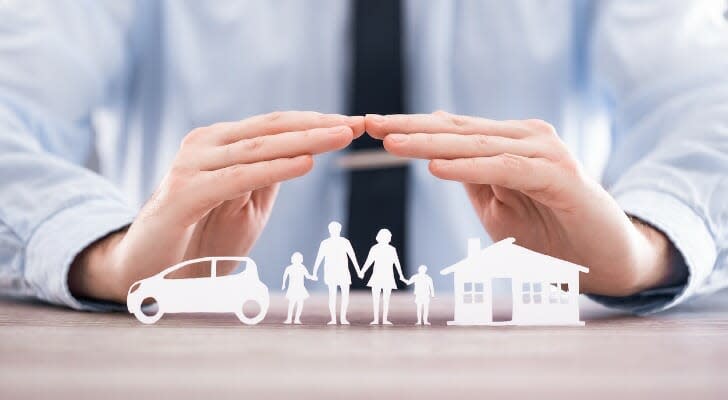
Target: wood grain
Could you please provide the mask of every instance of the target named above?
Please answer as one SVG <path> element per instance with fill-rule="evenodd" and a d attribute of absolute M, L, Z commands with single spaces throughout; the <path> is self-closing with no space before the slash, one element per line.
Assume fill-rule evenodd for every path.
<path fill-rule="evenodd" d="M 414 327 L 414 306 L 411 295 L 395 296 L 392 301 L 393 327 L 370 327 L 370 297 L 360 293 L 352 299 L 350 316 L 353 326 L 326 327 L 327 315 L 326 298 L 317 294 L 307 301 L 303 316 L 304 326 L 287 326 L 280 323 L 285 317 L 286 299 L 274 296 L 268 316 L 262 324 L 250 327 L 241 325 L 233 315 L 166 315 L 157 325 L 145 326 L 126 313 L 95 314 L 78 312 L 35 303 L 0 299 L 0 399 L 133 398 L 297 398 L 510 398 L 514 397 L 545 398 L 582 396 L 592 398 L 728 398 L 728 291 L 668 313 L 647 317 L 635 317 L 610 311 L 585 301 L 582 312 L 587 327 L 445 327 L 445 322 L 452 316 L 451 298 L 436 298 L 431 313 L 432 327 Z"/>

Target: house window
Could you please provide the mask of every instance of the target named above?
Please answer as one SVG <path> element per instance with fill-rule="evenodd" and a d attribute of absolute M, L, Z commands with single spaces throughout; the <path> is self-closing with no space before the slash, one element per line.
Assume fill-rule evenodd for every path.
<path fill-rule="evenodd" d="M 463 288 L 463 302 L 466 304 L 479 304 L 484 303 L 484 286 L 482 282 L 465 282 Z"/>
<path fill-rule="evenodd" d="M 542 302 L 542 284 L 539 282 L 537 282 L 532 284 L 533 292 L 533 302 L 536 304 L 541 304 Z"/>
<path fill-rule="evenodd" d="M 531 304 L 529 303 L 538 304 L 542 304 L 542 284 L 539 282 L 524 282 L 522 286 L 522 298 L 524 304 Z"/>

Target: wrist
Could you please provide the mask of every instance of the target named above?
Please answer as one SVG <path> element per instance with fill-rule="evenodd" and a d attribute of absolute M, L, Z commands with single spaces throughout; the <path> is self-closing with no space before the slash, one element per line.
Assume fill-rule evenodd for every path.
<path fill-rule="evenodd" d="M 679 264 L 680 254 L 664 233 L 647 223 L 637 218 L 629 216 L 633 225 L 643 239 L 644 252 L 643 250 L 640 264 L 636 266 L 637 270 L 637 277 L 636 286 L 634 292 L 637 293 L 649 289 L 671 286 L 684 281 L 687 277 L 687 271 Z"/>
<path fill-rule="evenodd" d="M 122 303 L 125 301 L 126 289 L 122 287 L 120 276 L 116 260 L 117 249 L 125 234 L 127 229 L 111 233 L 94 242 L 77 255 L 70 267 L 68 278 L 68 285 L 72 295 L 77 298 L 88 298 Z"/>

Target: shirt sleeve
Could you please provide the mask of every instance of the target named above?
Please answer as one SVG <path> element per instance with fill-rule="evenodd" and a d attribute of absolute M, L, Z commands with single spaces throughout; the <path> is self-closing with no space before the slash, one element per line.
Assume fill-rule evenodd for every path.
<path fill-rule="evenodd" d="M 613 134 L 612 153 L 605 174 L 605 183 L 625 212 L 646 222 L 663 232 L 682 256 L 678 268 L 685 268 L 689 274 L 686 282 L 674 287 L 658 288 L 624 298 L 592 296 L 597 302 L 642 314 L 665 310 L 696 296 L 728 286 L 728 151 L 728 25 L 724 17 L 725 2 L 668 0 L 661 2 L 612 1 L 599 3 L 595 9 L 594 24 L 589 54 L 593 84 L 606 98 L 611 108 Z"/>
<path fill-rule="evenodd" d="M 0 7 L 0 178 L 0 293 L 20 296 L 31 296 L 52 303 L 80 309 L 100 310 L 108 307 L 99 304 L 79 301 L 70 294 L 67 283 L 68 269 L 76 255 L 92 242 L 130 223 L 135 215 L 123 195 L 105 179 L 83 167 L 93 146 L 92 113 L 122 78 L 127 61 L 125 24 L 129 19 L 131 2 L 79 1 L 39 1 L 35 2 L 1 2 Z"/>

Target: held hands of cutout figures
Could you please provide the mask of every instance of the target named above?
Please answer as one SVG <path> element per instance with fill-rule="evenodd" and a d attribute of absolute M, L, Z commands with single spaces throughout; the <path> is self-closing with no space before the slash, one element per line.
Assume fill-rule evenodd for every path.
<path fill-rule="evenodd" d="M 108 236 L 88 248 L 76 258 L 69 273 L 69 286 L 75 296 L 123 302 L 130 285 L 136 280 L 147 277 L 182 260 L 205 256 L 247 254 L 260 234 L 268 218 L 277 193 L 279 182 L 306 174 L 313 166 L 312 155 L 343 148 L 364 132 L 364 118 L 306 112 L 276 112 L 235 122 L 224 122 L 193 130 L 185 137 L 169 171 L 151 198 L 142 209 L 128 230 Z M 199 276 L 210 271 L 192 271 L 187 268 L 180 271 L 188 276 Z M 226 274 L 236 266 L 232 264 L 219 268 L 218 274 Z"/>
<path fill-rule="evenodd" d="M 583 292 L 617 296 L 629 295 L 647 288 L 670 284 L 685 277 L 671 270 L 672 252 L 669 243 L 662 233 L 640 223 L 632 223 L 613 198 L 594 180 L 588 177 L 549 124 L 540 120 L 498 121 L 437 112 L 432 114 L 404 115 L 366 115 L 366 130 L 371 136 L 383 140 L 386 151 L 398 156 L 430 160 L 429 167 L 431 173 L 438 178 L 462 182 L 481 222 L 495 242 L 511 235 L 517 237 L 520 243 L 534 250 L 590 267 L 590 273 L 582 277 Z"/>

